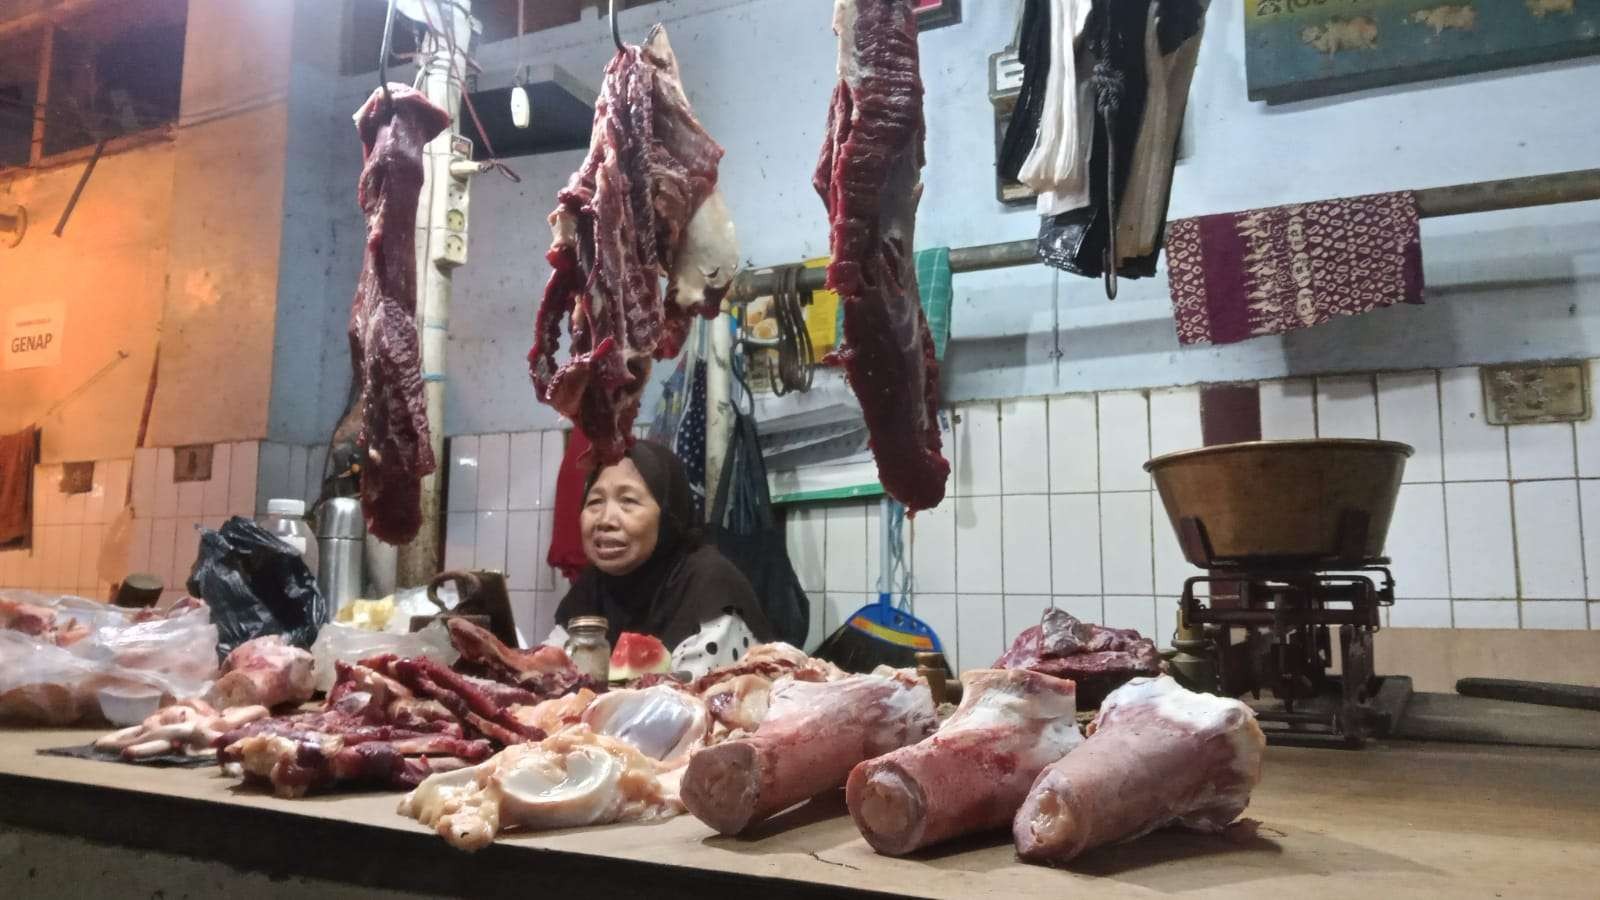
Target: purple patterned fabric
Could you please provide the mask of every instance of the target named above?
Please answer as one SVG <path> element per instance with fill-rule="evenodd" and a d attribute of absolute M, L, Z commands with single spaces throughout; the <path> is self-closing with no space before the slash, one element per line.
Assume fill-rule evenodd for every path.
<path fill-rule="evenodd" d="M 1170 287 L 1180 344 L 1227 343 L 1319 325 L 1336 316 L 1356 315 L 1402 302 L 1422 303 L 1422 265 L 1417 205 L 1412 192 L 1362 196 L 1183 219 L 1169 223 L 1166 236 Z"/>

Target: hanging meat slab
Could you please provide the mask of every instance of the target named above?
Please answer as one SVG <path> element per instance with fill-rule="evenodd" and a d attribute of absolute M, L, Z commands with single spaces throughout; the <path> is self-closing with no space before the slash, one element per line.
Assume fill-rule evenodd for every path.
<path fill-rule="evenodd" d="M 880 853 L 897 856 L 965 834 L 1002 828 L 1011 823 L 1039 773 L 1084 740 L 1077 727 L 1073 682 L 1026 670 L 970 670 L 962 676 L 964 691 L 960 708 L 927 739 L 855 766 L 846 785 L 848 810 L 867 842 Z"/>
<path fill-rule="evenodd" d="M 842 786 L 856 764 L 925 738 L 933 730 L 937 717 L 928 685 L 912 676 L 881 668 L 878 673 L 828 682 L 806 682 L 786 679 L 773 686 L 768 714 L 755 733 L 700 750 L 692 755 L 681 785 L 682 801 L 690 812 L 722 834 L 736 834 L 793 805 L 822 792 Z"/>
<path fill-rule="evenodd" d="M 833 25 L 839 41 L 838 73 L 823 150 L 812 182 L 826 204 L 831 228 L 827 286 L 840 296 L 844 311 L 844 337 L 838 354 L 863 411 L 882 487 L 911 511 L 935 507 L 943 498 L 950 465 L 942 456 L 938 420 L 938 360 L 920 300 L 913 257 L 915 215 L 922 189 L 920 171 L 924 163 L 923 89 L 919 71 L 916 19 L 912 0 L 836 0 Z"/>
<path fill-rule="evenodd" d="M 424 178 L 423 151 L 426 144 L 450 126 L 450 115 L 409 86 L 390 84 L 387 97 L 382 89 L 375 91 L 354 117 L 365 150 L 357 197 L 367 222 L 367 242 L 348 328 L 354 381 L 359 391 L 362 505 L 369 533 L 389 544 L 403 544 L 414 538 L 421 525 L 420 479 L 436 470 L 436 460 L 431 447 L 421 367 L 420 345 L 415 320 L 417 297 L 415 231 L 418 201 Z"/>
<path fill-rule="evenodd" d="M 1238 700 L 1187 691 L 1168 676 L 1135 679 L 1111 694 L 1104 702 L 1083 743 L 1041 773 L 1015 817 L 1012 829 L 1019 854 L 1028 861 L 1064 862 L 1093 847 L 1133 839 L 1171 824 L 1206 832 L 1220 832 L 1247 807 L 1253 787 L 1259 782 L 1265 738 L 1250 709 Z"/>
<path fill-rule="evenodd" d="M 547 258 L 553 269 L 536 319 L 534 345 L 529 354 L 530 372 L 538 397 L 572 420 L 591 442 L 602 463 L 618 461 L 633 440 L 632 427 L 653 360 L 677 355 L 694 314 L 714 317 L 738 267 L 738 248 L 728 210 L 716 188 L 721 149 L 695 118 L 683 89 L 679 69 L 664 29 L 657 24 L 644 45 L 629 45 L 609 62 L 596 108 L 589 155 L 561 193 L 549 218 L 553 239 Z M 564 324 L 570 333 L 570 358 L 563 365 L 557 361 Z"/>

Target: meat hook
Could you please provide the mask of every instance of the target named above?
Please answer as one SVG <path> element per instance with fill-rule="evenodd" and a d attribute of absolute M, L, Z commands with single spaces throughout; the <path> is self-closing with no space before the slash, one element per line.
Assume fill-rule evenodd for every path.
<path fill-rule="evenodd" d="M 398 0 L 388 0 L 383 32 L 380 49 L 379 72 L 380 86 L 387 106 L 393 103 L 387 76 L 387 63 L 391 54 L 393 24 Z"/>
<path fill-rule="evenodd" d="M 616 0 L 609 0 L 609 5 L 608 9 L 610 24 L 611 35 L 617 50 L 620 52 L 626 52 L 626 48 L 620 36 L 619 24 L 617 17 L 617 4 Z"/>

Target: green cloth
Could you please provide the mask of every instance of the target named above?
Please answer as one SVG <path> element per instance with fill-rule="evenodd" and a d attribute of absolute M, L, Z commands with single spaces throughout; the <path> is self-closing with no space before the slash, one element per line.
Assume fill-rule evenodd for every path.
<path fill-rule="evenodd" d="M 949 338 L 951 309 L 953 300 L 953 278 L 949 260 L 950 250 L 947 246 L 917 252 L 914 257 L 921 302 L 934 343 L 936 358 L 942 361 Z"/>
<path fill-rule="evenodd" d="M 939 247 L 916 252 L 914 259 L 921 304 L 933 339 L 936 358 L 942 361 L 949 338 L 951 309 L 953 300 L 953 277 L 949 260 L 950 248 Z M 843 303 L 838 310 L 837 334 L 843 336 Z"/>

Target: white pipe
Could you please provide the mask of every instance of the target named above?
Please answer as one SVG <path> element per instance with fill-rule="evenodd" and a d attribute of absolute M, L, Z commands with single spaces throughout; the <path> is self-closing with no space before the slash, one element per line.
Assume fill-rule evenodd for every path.
<path fill-rule="evenodd" d="M 444 379 L 452 282 L 450 268 L 437 265 L 434 260 L 443 244 L 451 185 L 451 140 L 459 131 L 461 92 L 450 76 L 451 70 L 466 72 L 467 64 L 464 53 L 470 42 L 470 0 L 454 0 L 450 3 L 436 3 L 429 9 L 440 29 L 449 29 L 459 52 L 452 58 L 451 43 L 430 35 L 421 88 L 428 99 L 451 113 L 452 126 L 425 147 L 425 182 L 419 201 L 417 224 L 417 255 L 419 295 L 417 323 L 421 340 L 422 368 L 431 446 L 439 469 L 421 481 L 422 524 L 416 537 L 400 550 L 395 581 L 400 588 L 423 585 L 440 570 L 442 499 L 440 475 L 447 464 L 443 449 L 444 427 Z"/>

